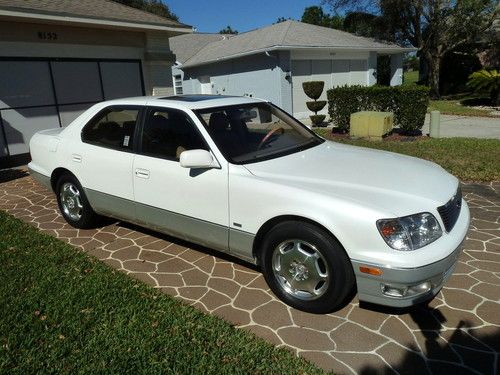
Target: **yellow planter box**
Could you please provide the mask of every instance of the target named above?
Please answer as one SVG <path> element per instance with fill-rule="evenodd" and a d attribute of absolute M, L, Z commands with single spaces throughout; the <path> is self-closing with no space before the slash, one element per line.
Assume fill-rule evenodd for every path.
<path fill-rule="evenodd" d="M 350 120 L 350 137 L 360 137 L 374 139 L 382 139 L 383 136 L 391 131 L 393 127 L 394 117 L 392 112 L 361 111 L 351 114 Z"/>

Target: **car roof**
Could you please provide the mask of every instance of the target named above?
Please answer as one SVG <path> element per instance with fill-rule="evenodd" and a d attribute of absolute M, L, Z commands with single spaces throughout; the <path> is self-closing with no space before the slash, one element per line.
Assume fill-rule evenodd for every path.
<path fill-rule="evenodd" d="M 163 97 L 155 96 L 149 96 L 126 98 L 116 99 L 100 103 L 104 105 L 145 105 L 166 107 L 183 108 L 192 110 L 243 104 L 260 103 L 265 101 L 261 99 L 246 97 L 215 95 L 178 95 L 174 96 Z"/>

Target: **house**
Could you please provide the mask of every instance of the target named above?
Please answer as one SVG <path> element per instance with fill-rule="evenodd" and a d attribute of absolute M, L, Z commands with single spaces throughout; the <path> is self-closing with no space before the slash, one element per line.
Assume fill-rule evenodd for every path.
<path fill-rule="evenodd" d="M 28 141 L 35 132 L 44 129 L 67 125 L 86 108 L 99 101 L 121 97 L 149 94 L 171 95 L 174 91 L 170 69 L 175 60 L 169 45 L 169 37 L 192 32 L 192 27 L 108 0 L 0 0 L 0 167 L 24 163 L 29 159 Z"/>
<path fill-rule="evenodd" d="M 193 34 L 176 36 L 170 39 L 171 48 L 177 57 L 176 65 L 172 69 L 176 93 L 193 94 L 216 94 L 253 96 L 269 100 L 301 119 L 310 114 L 305 103 L 308 99 L 303 92 L 302 85 L 304 81 L 318 80 L 325 81 L 325 89 L 321 98 L 326 100 L 326 89 L 341 85 L 372 85 L 376 83 L 377 57 L 381 55 L 390 55 L 391 67 L 391 85 L 398 85 L 402 83 L 403 64 L 403 54 L 415 50 L 392 44 L 358 36 L 337 30 L 290 20 L 233 36 L 214 34 Z"/>

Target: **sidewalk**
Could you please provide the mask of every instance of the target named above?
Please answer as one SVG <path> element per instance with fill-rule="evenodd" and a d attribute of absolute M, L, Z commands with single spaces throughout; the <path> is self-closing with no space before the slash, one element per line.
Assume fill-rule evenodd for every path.
<path fill-rule="evenodd" d="M 441 115 L 441 119 L 440 136 L 444 138 L 457 137 L 486 138 L 493 138 L 500 139 L 500 118 L 460 116 L 454 115 Z M 422 129 L 422 133 L 425 135 L 429 133 L 430 115 L 427 113 L 425 123 Z"/>

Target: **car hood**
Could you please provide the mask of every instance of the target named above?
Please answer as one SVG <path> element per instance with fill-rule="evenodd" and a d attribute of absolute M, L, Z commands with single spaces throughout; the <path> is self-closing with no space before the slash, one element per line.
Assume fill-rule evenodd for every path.
<path fill-rule="evenodd" d="M 244 165 L 254 175 L 274 182 L 325 195 L 355 202 L 392 213 L 396 216 L 402 216 L 433 209 L 447 202 L 457 192 L 458 180 L 438 165 L 428 161 L 399 154 L 326 141 L 318 146 L 296 153 L 270 160 Z"/>

